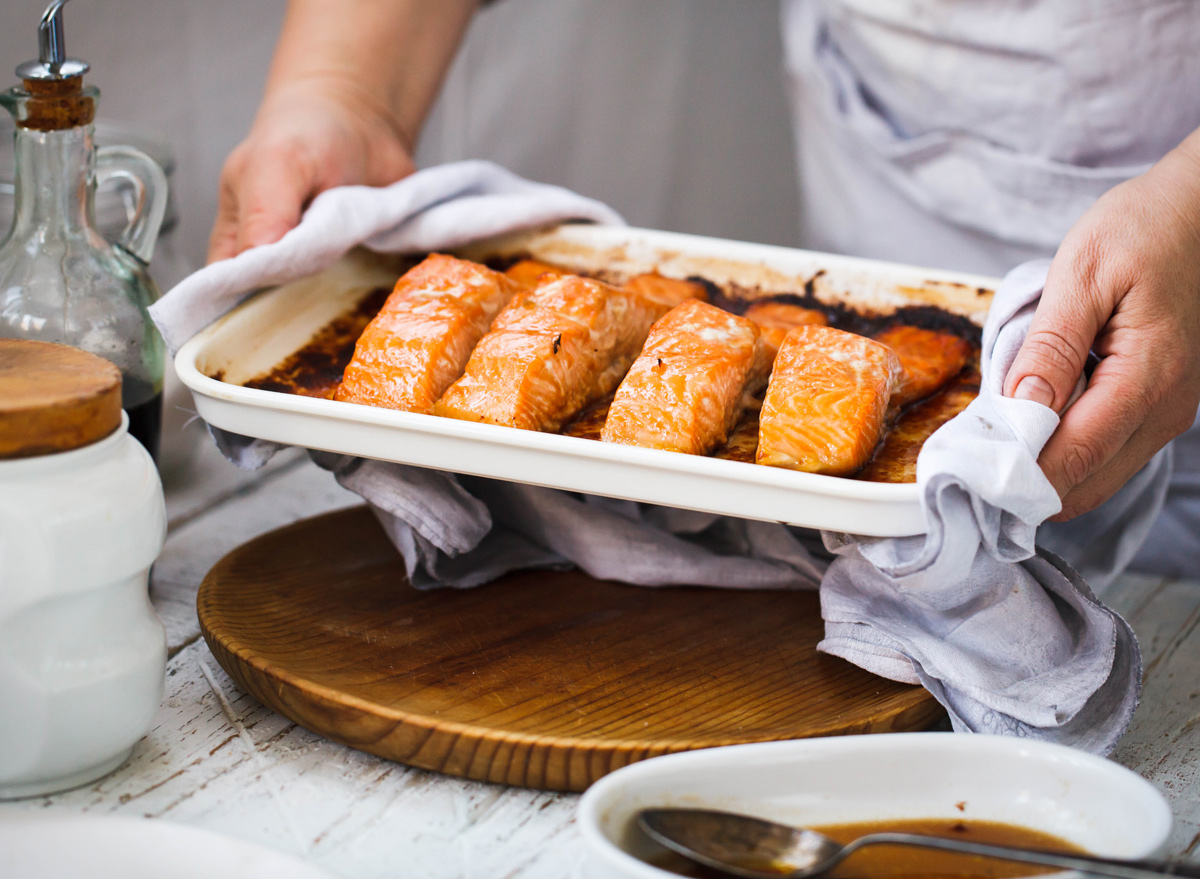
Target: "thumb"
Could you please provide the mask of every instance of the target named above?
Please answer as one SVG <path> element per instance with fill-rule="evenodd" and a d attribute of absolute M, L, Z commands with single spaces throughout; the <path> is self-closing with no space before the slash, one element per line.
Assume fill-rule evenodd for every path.
<path fill-rule="evenodd" d="M 1059 262 L 1057 258 L 1050 270 L 1044 290 L 1028 332 L 1005 378 L 1004 395 L 1016 399 L 1031 400 L 1046 406 L 1061 414 L 1072 394 L 1084 369 L 1092 345 L 1107 316 L 1100 314 L 1099 302 L 1086 283 L 1061 271 L 1055 272 Z"/>

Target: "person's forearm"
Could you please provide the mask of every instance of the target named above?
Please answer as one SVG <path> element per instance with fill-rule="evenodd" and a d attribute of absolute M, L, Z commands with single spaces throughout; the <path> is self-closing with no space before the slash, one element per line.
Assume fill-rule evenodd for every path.
<path fill-rule="evenodd" d="M 1196 230 L 1200 232 L 1200 129 L 1197 129 L 1155 165 L 1150 173 L 1165 178 L 1169 181 L 1169 187 L 1174 193 L 1174 206 L 1179 212 L 1181 222 L 1189 224 Z"/>
<path fill-rule="evenodd" d="M 411 149 L 477 4 L 477 0 L 290 0 L 285 21 L 267 82 L 265 103 L 277 92 L 317 80 L 325 87 L 344 88 L 350 100 L 368 102 L 376 112 L 391 120 L 401 138 Z"/>

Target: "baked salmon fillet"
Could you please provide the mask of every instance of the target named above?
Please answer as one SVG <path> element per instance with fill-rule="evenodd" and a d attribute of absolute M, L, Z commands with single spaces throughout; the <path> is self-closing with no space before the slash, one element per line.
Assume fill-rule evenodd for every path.
<path fill-rule="evenodd" d="M 936 430 L 964 410 L 979 395 L 980 377 L 977 366 L 967 365 L 942 391 L 906 410 L 889 431 L 886 438 L 872 459 L 857 476 L 862 480 L 893 483 L 911 483 L 916 481 L 916 464 L 922 446 Z"/>
<path fill-rule="evenodd" d="M 520 293 L 503 309 L 473 352 L 462 376 L 452 385 L 434 407 L 435 415 L 540 431 L 557 431 L 584 407 L 614 391 L 639 352 L 652 324 L 668 309 L 631 290 L 617 288 L 595 280 L 570 275 L 543 278 L 535 290 Z"/>
<path fill-rule="evenodd" d="M 557 266 L 534 259 L 523 259 L 515 263 L 506 270 L 504 274 L 525 288 L 534 289 L 543 275 L 560 276 L 568 273 Z"/>
<path fill-rule="evenodd" d="M 752 303 L 744 312 L 744 316 L 753 321 L 759 326 L 764 343 L 768 345 L 772 353 L 777 352 L 786 334 L 794 327 L 804 325 L 828 326 L 828 318 L 823 312 L 790 303 L 769 300 Z"/>
<path fill-rule="evenodd" d="M 892 406 L 895 410 L 931 395 L 960 373 L 972 355 L 972 346 L 965 340 L 955 335 L 906 325 L 895 325 L 877 333 L 872 337 L 896 351 L 903 369 L 903 375 L 892 399 Z"/>
<path fill-rule="evenodd" d="M 871 458 L 885 427 L 889 401 L 902 373 L 898 355 L 881 342 L 828 327 L 802 326 L 789 331 L 776 357 L 760 416 L 756 463 L 816 473 L 848 476 L 863 467 Z"/>
<path fill-rule="evenodd" d="M 647 273 L 635 276 L 627 281 L 623 287 L 668 310 L 688 300 L 694 299 L 704 302 L 708 299 L 707 290 L 702 284 L 692 281 L 664 277 L 656 273 Z"/>
<path fill-rule="evenodd" d="M 461 375 L 476 344 L 487 331 L 494 318 L 520 289 L 518 283 L 482 265 L 440 254 L 431 255 L 400 278 L 378 314 L 368 324 L 355 345 L 354 354 L 335 393 L 336 400 L 427 414 L 442 394 Z"/>
<path fill-rule="evenodd" d="M 601 441 L 703 455 L 723 445 L 744 408 L 744 397 L 748 382 L 762 382 L 767 376 L 761 360 L 758 326 L 751 321 L 704 302 L 689 300 L 672 309 L 654 324 L 642 350 L 618 388 L 601 433 Z"/>

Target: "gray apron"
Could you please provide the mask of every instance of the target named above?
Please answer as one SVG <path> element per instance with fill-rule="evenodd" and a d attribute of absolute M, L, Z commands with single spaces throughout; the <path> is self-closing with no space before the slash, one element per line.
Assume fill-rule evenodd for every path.
<path fill-rule="evenodd" d="M 1069 228 L 1103 192 L 1144 171 L 1200 125 L 1200 1 L 1183 0 L 784 0 L 782 18 L 801 187 L 803 243 L 813 248 L 910 263 L 1000 275 L 1027 259 L 1052 255 Z M 1175 443 L 1175 473 L 1164 509 L 1133 566 L 1168 573 L 1196 573 L 1200 568 L 1200 435 L 1195 428 Z M 1095 558 L 1100 552 L 1109 571 L 1125 565 L 1144 536 L 1138 532 L 1113 541 L 1124 515 L 1121 500 L 1072 529 L 1047 528 L 1045 541 L 1097 579 L 1105 579 Z M 1100 541 L 1079 539 L 1087 530 L 1106 537 Z"/>

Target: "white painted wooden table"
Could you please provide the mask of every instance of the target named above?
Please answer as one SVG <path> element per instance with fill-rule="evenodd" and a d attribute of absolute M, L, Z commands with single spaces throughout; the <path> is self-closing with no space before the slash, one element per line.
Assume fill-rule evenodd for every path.
<path fill-rule="evenodd" d="M 294 853 L 344 877 L 569 877 L 578 875 L 584 854 L 573 822 L 576 797 L 469 782 L 402 766 L 326 741 L 246 697 L 217 665 L 200 636 L 195 611 L 195 593 L 206 571 L 223 555 L 250 537 L 303 517 L 360 502 L 297 452 L 287 451 L 255 474 L 237 471 L 205 444 L 188 482 L 168 490 L 169 537 L 152 576 L 152 599 L 167 629 L 170 653 L 165 697 L 153 728 L 124 767 L 94 785 L 61 794 L 1 806 L 0 811 L 41 810 L 146 816 L 201 826 Z M 1168 797 L 1177 818 L 1168 853 L 1200 858 L 1200 583 L 1126 575 L 1104 597 L 1133 623 L 1147 662 L 1143 701 L 1132 727 L 1112 757 L 1153 782 Z"/>

